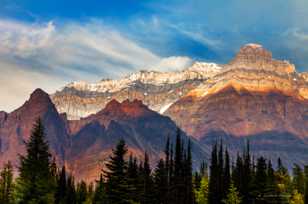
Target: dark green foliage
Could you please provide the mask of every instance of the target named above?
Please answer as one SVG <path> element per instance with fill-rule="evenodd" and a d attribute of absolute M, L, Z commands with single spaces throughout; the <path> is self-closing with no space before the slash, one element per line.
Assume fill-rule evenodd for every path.
<path fill-rule="evenodd" d="M 66 186 L 67 190 L 66 199 L 66 204 L 76 204 L 77 202 L 76 195 L 76 191 L 74 179 L 72 176 L 68 176 L 67 183 L 67 188 Z"/>
<path fill-rule="evenodd" d="M 130 202 L 130 200 L 128 192 L 128 183 L 126 171 L 127 171 L 127 163 L 124 158 L 124 157 L 127 152 L 127 148 L 125 143 L 124 140 L 120 140 L 116 147 L 113 151 L 113 153 L 110 157 L 110 161 L 106 164 L 106 171 L 104 171 L 106 179 L 107 179 L 106 188 L 106 204 L 125 204 Z"/>
<path fill-rule="evenodd" d="M 268 182 L 267 175 L 267 165 L 266 161 L 263 157 L 259 157 L 257 161 L 256 172 L 254 180 L 254 188 L 252 194 L 253 192 L 254 199 L 258 201 L 259 202 L 261 202 L 266 199 L 263 197 L 265 196 Z"/>
<path fill-rule="evenodd" d="M 223 173 L 223 178 L 222 183 L 223 189 L 222 187 L 223 191 L 222 194 L 223 195 L 223 199 L 224 199 L 228 196 L 227 195 L 230 185 L 231 181 L 230 168 L 230 160 L 228 151 L 226 148 L 225 153 L 225 155 Z"/>
<path fill-rule="evenodd" d="M 303 187 L 305 187 L 304 192 L 304 203 L 307 204 L 308 204 L 308 166 L 305 166 L 304 169 L 305 182 L 305 186 Z"/>
<path fill-rule="evenodd" d="M 84 181 L 80 181 L 82 182 L 78 183 L 76 193 L 76 203 L 79 204 L 83 204 L 85 201 L 86 203 L 86 201 L 88 197 L 88 191 L 86 183 Z"/>
<path fill-rule="evenodd" d="M 67 193 L 67 185 L 66 170 L 64 165 L 61 170 L 60 175 L 58 177 L 57 185 L 55 195 L 55 204 L 61 204 L 65 203 L 65 201 Z"/>
<path fill-rule="evenodd" d="M 303 195 L 304 193 L 305 182 L 305 178 L 304 173 L 302 169 L 299 165 L 295 164 L 294 163 L 293 172 L 293 182 L 292 180 L 293 189 L 295 189 L 300 193 Z"/>
<path fill-rule="evenodd" d="M 153 179 L 151 174 L 151 170 L 149 162 L 149 158 L 147 154 L 148 153 L 145 153 L 143 167 L 141 173 L 140 171 L 142 178 L 142 196 L 140 202 L 143 204 L 150 204 L 155 203 L 154 190 L 154 186 Z"/>
<path fill-rule="evenodd" d="M 9 162 L 5 164 L 3 169 L 0 173 L 0 204 L 11 204 L 14 202 L 13 193 L 14 188 L 13 179 L 13 168 L 10 162 Z"/>
<path fill-rule="evenodd" d="M 209 204 L 218 204 L 220 203 L 219 196 L 219 180 L 218 178 L 220 177 L 219 173 L 219 169 L 217 153 L 217 144 L 215 144 L 212 150 L 211 159 L 210 171 L 209 186 L 209 196 L 208 200 Z"/>
<path fill-rule="evenodd" d="M 36 203 L 41 204 L 50 203 L 54 203 L 55 180 L 52 174 L 49 149 L 48 145 L 45 139 L 44 129 L 41 120 L 38 120 L 34 126 L 29 142 L 26 145 L 26 156 L 20 156 L 20 164 L 21 164 L 19 169 L 20 173 L 20 177 L 18 179 L 18 203 Z"/>
<path fill-rule="evenodd" d="M 184 165 L 184 175 L 183 175 L 185 182 L 186 192 L 185 199 L 185 203 L 188 204 L 194 203 L 194 195 L 193 182 L 192 163 L 191 146 L 191 142 L 189 141 L 188 143 L 186 157 Z"/>
<path fill-rule="evenodd" d="M 104 204 L 106 199 L 105 188 L 104 179 L 103 181 L 103 176 L 101 173 L 99 181 L 97 182 L 93 198 L 93 204 Z"/>
<path fill-rule="evenodd" d="M 167 170 L 165 166 L 164 160 L 160 159 L 154 173 L 154 189 L 156 189 L 155 194 L 155 195 L 157 202 L 158 203 L 162 204 L 167 203 L 168 189 L 168 179 Z"/>

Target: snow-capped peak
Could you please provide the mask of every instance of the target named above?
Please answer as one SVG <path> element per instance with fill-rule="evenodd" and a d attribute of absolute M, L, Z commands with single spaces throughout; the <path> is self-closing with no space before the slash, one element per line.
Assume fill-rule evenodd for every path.
<path fill-rule="evenodd" d="M 81 91 L 104 92 L 116 92 L 128 87 L 132 85 L 136 82 L 140 82 L 145 84 L 149 84 L 159 86 L 166 84 L 173 84 L 181 82 L 181 81 L 199 79 L 206 79 L 216 74 L 221 71 L 221 67 L 215 63 L 195 62 L 192 66 L 185 69 L 181 71 L 163 72 L 155 71 L 148 71 L 142 70 L 135 73 L 129 75 L 121 79 L 116 80 L 108 79 L 104 79 L 99 82 L 95 83 L 87 83 L 83 81 L 77 82 L 73 82 L 67 85 L 66 87 L 74 88 Z"/>

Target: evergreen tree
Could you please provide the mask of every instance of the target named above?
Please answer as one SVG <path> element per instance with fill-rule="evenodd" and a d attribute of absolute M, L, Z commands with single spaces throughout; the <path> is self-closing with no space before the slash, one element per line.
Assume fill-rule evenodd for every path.
<path fill-rule="evenodd" d="M 238 189 L 242 189 L 243 187 L 243 161 L 240 155 L 238 154 L 237 153 L 236 163 L 234 169 L 233 167 L 232 176 L 232 181 L 233 181 L 236 188 Z"/>
<path fill-rule="evenodd" d="M 39 119 L 34 126 L 29 142 L 26 145 L 26 156 L 20 156 L 20 163 L 21 165 L 19 169 L 20 173 L 20 176 L 18 180 L 18 192 L 19 198 L 18 202 L 23 204 L 32 203 L 44 204 L 50 203 L 54 203 L 54 194 L 55 186 L 54 179 L 52 175 L 50 157 L 49 148 L 47 142 L 45 141 L 45 137 L 43 125 L 40 119 Z"/>
<path fill-rule="evenodd" d="M 256 200 L 258 200 L 258 203 L 263 202 L 264 202 L 265 198 L 266 190 L 268 184 L 267 173 L 267 165 L 266 161 L 263 157 L 259 157 L 257 161 L 256 173 L 254 181 L 254 189 L 253 193 Z"/>
<path fill-rule="evenodd" d="M 183 174 L 184 163 L 183 146 L 181 137 L 179 128 L 177 131 L 176 140 L 175 152 L 174 161 L 174 171 L 172 184 L 171 189 L 172 196 L 173 200 L 172 202 L 179 204 L 181 204 L 185 202 L 185 182 Z"/>
<path fill-rule="evenodd" d="M 13 168 L 10 162 L 9 162 L 5 164 L 3 169 L 0 173 L 0 204 L 12 204 L 14 201 L 13 192 L 14 188 L 13 181 Z"/>
<path fill-rule="evenodd" d="M 81 204 L 85 203 L 88 197 L 88 191 L 86 183 L 84 181 L 80 181 L 82 182 L 78 183 L 76 193 L 76 202 L 77 204 Z"/>
<path fill-rule="evenodd" d="M 185 161 L 185 172 L 184 170 L 185 184 L 186 189 L 185 202 L 187 204 L 193 204 L 194 202 L 194 198 L 193 183 L 192 166 L 192 162 L 191 147 L 191 143 L 189 140 L 187 148 L 187 155 Z"/>
<path fill-rule="evenodd" d="M 304 194 L 304 187 L 305 183 L 304 182 L 305 178 L 304 177 L 304 173 L 302 169 L 299 165 L 295 164 L 294 163 L 293 172 L 293 178 L 292 183 L 293 189 L 296 189 L 300 194 Z"/>
<path fill-rule="evenodd" d="M 208 198 L 209 204 L 219 204 L 220 202 L 218 194 L 219 194 L 219 188 L 218 190 L 219 185 L 219 181 L 218 179 L 220 175 L 219 174 L 218 166 L 217 147 L 217 142 L 212 149 L 211 160 L 210 170 L 209 187 L 209 194 Z"/>
<path fill-rule="evenodd" d="M 239 190 L 243 197 L 243 203 L 250 203 L 251 201 L 250 193 L 251 189 L 252 177 L 252 168 L 253 168 L 251 163 L 250 146 L 249 141 L 247 141 L 246 148 L 244 151 L 243 157 L 243 161 L 242 178 L 242 184 L 240 189 Z"/>
<path fill-rule="evenodd" d="M 66 204 L 76 204 L 77 202 L 77 198 L 75 186 L 74 178 L 70 175 L 67 180 L 67 185 L 66 189 L 67 189 L 66 197 L 65 201 L 66 199 Z"/>
<path fill-rule="evenodd" d="M 274 197 L 276 194 L 276 185 L 275 176 L 275 172 L 272 166 L 271 160 L 269 160 L 267 166 L 267 182 L 266 191 L 265 189 L 268 198 L 270 197 Z"/>
<path fill-rule="evenodd" d="M 106 199 L 105 191 L 104 187 L 104 183 L 103 176 L 101 173 L 99 181 L 97 182 L 94 194 L 93 200 L 93 204 L 104 204 Z"/>
<path fill-rule="evenodd" d="M 55 196 L 55 204 L 64 204 L 67 192 L 66 171 L 65 166 L 63 166 L 60 173 L 57 184 Z"/>
<path fill-rule="evenodd" d="M 304 202 L 302 194 L 300 193 L 296 190 L 293 191 L 295 192 L 293 192 L 289 203 L 292 204 L 304 204 Z"/>
<path fill-rule="evenodd" d="M 197 204 L 208 204 L 208 194 L 209 190 L 208 187 L 209 183 L 208 182 L 208 178 L 206 177 L 202 177 L 200 184 L 200 188 L 195 191 L 196 201 Z"/>
<path fill-rule="evenodd" d="M 239 194 L 239 193 L 233 183 L 231 183 L 230 186 L 227 196 L 227 198 L 223 200 L 223 203 L 228 204 L 239 204 L 243 201 L 242 200 Z"/>
<path fill-rule="evenodd" d="M 225 159 L 224 163 L 225 163 L 223 170 L 223 198 L 226 198 L 226 196 L 228 192 L 230 185 L 231 181 L 230 168 L 230 160 L 228 151 L 226 148 L 225 153 Z"/>
<path fill-rule="evenodd" d="M 138 170 L 137 158 L 135 158 L 131 155 L 130 155 L 128 164 L 127 175 L 127 179 L 129 188 L 127 189 L 128 191 L 128 196 L 136 202 L 141 200 L 140 197 L 141 196 L 139 191 L 138 190 L 138 185 L 140 184 L 139 177 L 140 176 Z"/>
<path fill-rule="evenodd" d="M 278 203 L 283 203 L 287 202 L 289 196 L 291 192 L 291 182 L 290 177 L 287 170 L 283 165 L 281 159 L 279 158 L 277 163 L 278 163 L 277 171 L 275 173 L 275 178 L 277 186 L 276 195 L 277 193 L 277 199 L 276 199 Z"/>
<path fill-rule="evenodd" d="M 120 140 L 110 157 L 110 161 L 106 165 L 106 171 L 104 171 L 107 180 L 106 187 L 106 197 L 107 199 L 106 204 L 126 204 L 130 202 L 128 192 L 128 184 L 126 170 L 127 172 L 127 163 L 124 158 L 127 152 L 127 148 L 124 140 Z"/>
<path fill-rule="evenodd" d="M 164 161 L 161 159 L 160 159 L 154 173 L 154 180 L 155 188 L 156 190 L 155 195 L 157 199 L 157 203 L 160 204 L 167 204 L 167 191 L 168 175 L 167 170 L 165 166 Z"/>
<path fill-rule="evenodd" d="M 224 165 L 223 152 L 224 154 L 223 147 L 223 143 L 221 139 L 220 144 L 220 145 L 218 153 L 218 172 L 217 176 L 218 186 L 217 185 L 218 191 L 218 195 L 217 193 L 219 203 L 222 203 L 224 196 L 228 189 L 225 190 L 224 187 L 224 180 L 223 182 L 224 174 Z"/>
<path fill-rule="evenodd" d="M 142 198 L 141 203 L 144 204 L 150 204 L 155 202 L 153 195 L 154 189 L 153 179 L 151 175 L 151 171 L 149 163 L 149 158 L 147 153 L 145 153 L 144 160 L 142 176 L 143 176 L 143 187 Z"/>
<path fill-rule="evenodd" d="M 308 166 L 305 166 L 304 169 L 305 183 L 305 185 L 304 188 L 305 186 L 304 191 L 304 203 L 307 204 L 308 204 Z"/>

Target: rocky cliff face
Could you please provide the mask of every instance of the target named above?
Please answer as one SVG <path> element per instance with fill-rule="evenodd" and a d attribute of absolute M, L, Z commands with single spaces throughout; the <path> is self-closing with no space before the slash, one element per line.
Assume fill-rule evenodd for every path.
<path fill-rule="evenodd" d="M 81 178 L 87 181 L 95 179 L 104 165 L 112 149 L 120 138 L 125 139 L 128 146 L 129 151 L 142 160 L 146 150 L 149 156 L 153 166 L 163 154 L 164 149 L 168 136 L 171 140 L 175 139 L 177 128 L 174 122 L 169 118 L 161 115 L 147 108 L 141 101 L 135 100 L 131 102 L 127 100 L 121 103 L 114 100 L 107 104 L 105 108 L 97 113 L 77 121 L 69 121 L 69 127 L 72 139 L 72 148 L 68 156 L 68 162 L 70 169 L 79 179 Z M 193 156 L 196 166 L 205 158 L 208 156 L 208 152 L 202 148 L 194 139 L 193 141 Z M 182 131 L 183 139 L 187 141 L 187 136 Z"/>
<path fill-rule="evenodd" d="M 24 154 L 25 150 L 25 142 L 28 141 L 33 125 L 38 118 L 40 117 L 45 127 L 46 137 L 48 141 L 53 155 L 61 166 L 65 163 L 69 171 L 79 180 L 83 179 L 88 182 L 93 181 L 98 178 L 102 169 L 112 150 L 120 139 L 124 139 L 127 143 L 129 151 L 135 155 L 140 159 L 143 159 L 144 152 L 147 151 L 153 164 L 162 156 L 167 138 L 175 139 L 177 127 L 171 119 L 147 108 L 141 101 L 135 100 L 131 102 L 127 100 L 121 103 L 113 100 L 107 104 L 105 108 L 98 112 L 80 120 L 72 120 L 68 121 L 65 114 L 59 114 L 51 100 L 48 94 L 37 88 L 31 95 L 29 100 L 18 109 L 10 113 L 0 112 L 0 166 L 9 160 L 13 162 L 15 168 L 19 166 L 19 154 Z M 192 140 L 194 149 L 193 154 L 196 166 L 209 154 L 194 140 Z M 185 133 L 181 131 L 184 140 L 189 140 Z"/>
<path fill-rule="evenodd" d="M 288 62 L 276 60 L 272 59 L 271 53 L 259 45 L 250 44 L 243 47 L 236 56 L 229 64 L 225 65 L 223 71 L 203 83 L 173 104 L 165 113 L 169 116 L 187 133 L 200 141 L 200 143 L 206 146 L 214 143 L 219 138 L 225 140 L 233 153 L 239 152 L 248 138 L 251 142 L 251 145 L 254 155 L 262 155 L 275 160 L 279 157 L 283 158 L 287 165 L 291 167 L 294 162 L 301 164 L 306 164 L 308 157 L 308 85 L 305 73 L 297 73 L 293 65 Z"/>
<path fill-rule="evenodd" d="M 70 146 L 70 143 L 68 135 L 62 119 L 50 99 L 48 94 L 39 89 L 37 89 L 31 94 L 30 99 L 23 104 L 20 108 L 10 113 L 0 113 L 0 164 L 2 165 L 10 159 L 16 167 L 18 164 L 18 155 L 24 153 L 25 149 L 24 142 L 28 140 L 30 136 L 32 127 L 37 119 L 40 118 L 45 125 L 45 132 L 53 153 L 59 162 L 59 163 L 63 163 L 66 149 Z"/>
<path fill-rule="evenodd" d="M 285 61 L 280 61 L 272 59 L 271 53 L 259 45 L 250 44 L 243 47 L 236 56 L 229 64 L 225 65 L 223 71 L 206 81 L 195 89 L 190 92 L 175 103 L 167 110 L 166 114 L 172 118 L 189 134 L 200 139 L 208 132 L 213 131 L 222 131 L 235 136 L 244 136 L 262 133 L 265 131 L 285 131 L 303 137 L 308 136 L 308 125 L 307 121 L 308 101 L 308 85 L 303 76 L 296 72 L 293 65 Z"/>
<path fill-rule="evenodd" d="M 221 71 L 221 69 L 218 65 L 210 63 L 203 63 L 197 62 L 187 69 L 176 72 L 165 72 L 143 71 L 138 72 L 118 80 L 102 80 L 101 82 L 90 84 L 83 82 L 74 82 L 68 85 L 61 90 L 52 95 L 52 99 L 57 108 L 61 113 L 65 112 L 68 116 L 69 119 L 77 119 L 96 113 L 104 107 L 110 101 L 114 99 L 121 102 L 127 99 L 132 100 L 137 99 L 142 101 L 153 110 L 162 113 L 174 102 L 204 81 L 205 80 L 213 76 Z"/>

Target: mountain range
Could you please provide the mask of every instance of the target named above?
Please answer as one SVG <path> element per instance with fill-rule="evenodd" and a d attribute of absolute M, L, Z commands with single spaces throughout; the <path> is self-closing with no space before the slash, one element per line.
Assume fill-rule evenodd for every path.
<path fill-rule="evenodd" d="M 297 73 L 295 66 L 287 61 L 273 59 L 272 54 L 260 45 L 256 44 L 248 44 L 243 46 L 234 58 L 227 64 L 218 65 L 214 63 L 196 62 L 192 66 L 180 71 L 168 72 L 141 71 L 117 80 L 105 79 L 97 83 L 72 82 L 59 91 L 50 95 L 39 89 L 35 90 L 27 101 L 18 109 L 10 113 L 0 112 L 0 165 L 7 160 L 13 161 L 14 165 L 18 167 L 18 154 L 24 153 L 24 143 L 28 138 L 31 132 L 31 128 L 35 120 L 40 117 L 46 126 L 46 134 L 54 156 L 60 164 L 65 164 L 72 173 L 79 179 L 90 181 L 96 179 L 108 156 L 117 141 L 122 137 L 126 140 L 130 152 L 142 159 L 144 151 L 148 152 L 153 164 L 162 156 L 167 138 L 173 140 L 178 130 L 186 142 L 189 138 L 193 144 L 193 156 L 196 166 L 203 160 L 208 158 L 211 145 L 222 139 L 234 155 L 241 150 L 244 144 L 249 140 L 251 144 L 251 149 L 254 155 L 263 155 L 274 160 L 280 156 L 289 168 L 295 163 L 304 164 L 308 163 L 308 73 Z"/>

